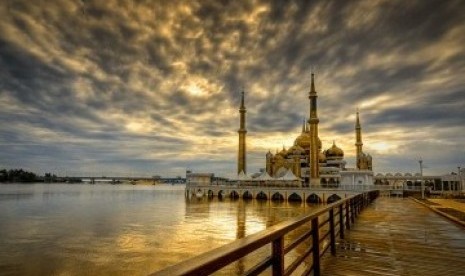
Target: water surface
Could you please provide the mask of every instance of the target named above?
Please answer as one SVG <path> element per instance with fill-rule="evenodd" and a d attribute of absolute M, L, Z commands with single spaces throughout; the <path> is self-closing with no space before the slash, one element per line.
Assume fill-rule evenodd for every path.
<path fill-rule="evenodd" d="M 312 210 L 312 206 L 305 204 L 277 203 L 266 201 L 260 201 L 189 199 L 184 198 L 184 186 L 161 185 L 151 186 L 98 184 L 0 184 L 0 274 L 23 275 L 145 275 L 188 258 L 264 229 L 279 222 Z M 227 268 L 225 274 L 242 273 L 244 264 L 240 263 Z"/>

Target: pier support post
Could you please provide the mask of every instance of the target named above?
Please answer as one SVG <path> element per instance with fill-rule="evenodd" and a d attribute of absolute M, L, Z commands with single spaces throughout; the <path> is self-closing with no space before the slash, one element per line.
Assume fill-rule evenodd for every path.
<path fill-rule="evenodd" d="M 334 257 L 336 254 L 336 241 L 335 232 L 334 213 L 334 209 L 331 209 L 329 212 L 329 218 L 330 236 L 330 241 L 331 253 Z"/>
<path fill-rule="evenodd" d="M 354 204 L 355 206 L 354 201 L 354 200 L 353 197 L 350 201 L 350 220 L 353 225 L 355 222 L 355 213 L 354 206 L 355 208 Z"/>
<path fill-rule="evenodd" d="M 320 255 L 319 230 L 319 226 L 318 217 L 314 217 L 311 222 L 312 234 L 313 261 L 313 275 L 315 276 L 319 276 L 320 274 Z"/>
<path fill-rule="evenodd" d="M 345 219 L 346 227 L 349 231 L 351 227 L 350 226 L 350 211 L 349 209 L 350 201 L 347 201 L 345 204 Z"/>
<path fill-rule="evenodd" d="M 344 229 L 345 231 L 344 222 L 343 210 L 343 206 L 342 203 L 339 207 L 339 222 L 340 232 L 339 230 L 340 238 L 343 239 L 344 239 Z"/>
<path fill-rule="evenodd" d="M 284 236 L 282 236 L 272 242 L 272 260 L 273 258 L 272 265 L 272 275 L 275 276 L 279 276 L 284 274 Z"/>

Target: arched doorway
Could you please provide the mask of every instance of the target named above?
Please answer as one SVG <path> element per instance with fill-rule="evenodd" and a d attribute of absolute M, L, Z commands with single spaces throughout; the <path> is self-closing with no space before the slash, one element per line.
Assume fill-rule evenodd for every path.
<path fill-rule="evenodd" d="M 337 201 L 341 199 L 341 197 L 335 194 L 331 195 L 327 200 L 328 205 L 329 204 Z"/>
<path fill-rule="evenodd" d="M 262 191 L 261 191 L 256 195 L 256 199 L 259 200 L 266 200 L 268 199 L 266 194 Z"/>
<path fill-rule="evenodd" d="M 302 202 L 302 197 L 296 193 L 293 193 L 288 197 L 288 201 L 298 202 Z"/>
<path fill-rule="evenodd" d="M 239 194 L 235 191 L 233 191 L 235 190 L 231 191 L 230 195 L 230 199 L 231 199 L 235 200 L 239 198 Z"/>
<path fill-rule="evenodd" d="M 282 194 L 278 192 L 277 192 L 273 194 L 271 198 L 272 200 L 277 201 L 284 201 L 284 198 Z"/>
<path fill-rule="evenodd" d="M 245 191 L 242 196 L 243 199 L 249 200 L 253 199 L 253 198 L 252 194 L 248 191 Z"/>
<path fill-rule="evenodd" d="M 311 195 L 307 197 L 306 202 L 309 203 L 313 203 L 317 204 L 321 203 L 321 200 L 319 196 L 315 194 L 311 194 Z"/>

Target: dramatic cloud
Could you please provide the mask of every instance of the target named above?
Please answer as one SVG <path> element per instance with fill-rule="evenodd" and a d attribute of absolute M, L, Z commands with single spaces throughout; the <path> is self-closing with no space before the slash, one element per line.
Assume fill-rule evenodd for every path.
<path fill-rule="evenodd" d="M 365 150 L 373 155 L 376 172 L 418 172 L 417 160 L 421 156 L 428 167 L 425 172 L 431 174 L 448 172 L 460 165 L 465 166 L 465 80 L 465 1 L 232 1 L 56 0 L 48 1 L 4 0 L 0 5 L 0 167 L 21 167 L 40 172 L 52 171 L 64 175 L 183 175 L 187 167 L 196 171 L 211 171 L 224 176 L 233 176 L 236 164 L 239 95 L 243 87 L 246 92 L 249 172 L 264 167 L 264 154 L 269 150 L 291 145 L 300 132 L 302 118 L 308 117 L 310 71 L 314 68 L 319 99 L 320 135 L 324 147 L 329 147 L 334 139 L 344 149 L 350 166 L 354 161 L 354 115 L 356 108 L 360 107 Z"/>

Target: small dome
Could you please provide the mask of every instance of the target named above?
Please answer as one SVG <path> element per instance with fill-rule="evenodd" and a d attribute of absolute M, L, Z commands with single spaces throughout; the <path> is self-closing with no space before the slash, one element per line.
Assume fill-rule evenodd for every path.
<path fill-rule="evenodd" d="M 283 149 L 277 154 L 283 157 L 285 157 L 287 154 L 288 153 L 284 146 L 283 145 Z"/>
<path fill-rule="evenodd" d="M 394 175 L 397 176 L 402 176 L 402 174 L 398 172 Z"/>
<path fill-rule="evenodd" d="M 391 173 L 387 173 L 386 176 L 388 177 L 392 177 L 392 174 Z"/>
<path fill-rule="evenodd" d="M 325 152 L 319 152 L 319 163 L 323 163 L 326 162 L 326 156 Z"/>
<path fill-rule="evenodd" d="M 326 157 L 343 157 L 344 155 L 344 154 L 343 150 L 336 146 L 335 142 L 333 142 L 333 146 L 327 150 L 326 151 Z"/>
<path fill-rule="evenodd" d="M 285 158 L 280 154 L 276 154 L 274 155 L 274 159 L 275 161 L 279 160 L 283 160 Z"/>
<path fill-rule="evenodd" d="M 295 142 L 294 146 L 291 147 L 287 152 L 288 154 L 299 155 L 305 154 L 305 150 L 300 146 L 296 143 Z"/>
<path fill-rule="evenodd" d="M 375 176 L 381 177 L 385 176 L 381 173 L 379 173 Z"/>
<path fill-rule="evenodd" d="M 405 176 L 412 176 L 412 174 L 410 173 L 405 173 Z"/>

